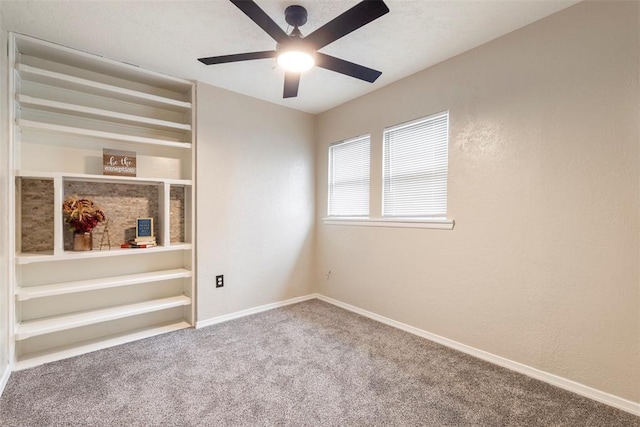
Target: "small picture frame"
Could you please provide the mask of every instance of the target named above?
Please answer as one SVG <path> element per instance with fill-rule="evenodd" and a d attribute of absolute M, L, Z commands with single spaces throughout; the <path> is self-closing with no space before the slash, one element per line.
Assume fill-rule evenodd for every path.
<path fill-rule="evenodd" d="M 151 240 L 155 239 L 153 231 L 153 218 L 138 218 L 136 222 L 136 239 L 137 241 L 146 239 Z"/>

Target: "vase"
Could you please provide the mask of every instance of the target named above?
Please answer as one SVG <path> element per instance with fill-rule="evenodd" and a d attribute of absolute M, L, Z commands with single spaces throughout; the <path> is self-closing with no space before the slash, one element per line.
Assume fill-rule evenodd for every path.
<path fill-rule="evenodd" d="M 93 246 L 92 232 L 74 232 L 73 247 L 73 251 L 88 251 L 92 250 Z"/>

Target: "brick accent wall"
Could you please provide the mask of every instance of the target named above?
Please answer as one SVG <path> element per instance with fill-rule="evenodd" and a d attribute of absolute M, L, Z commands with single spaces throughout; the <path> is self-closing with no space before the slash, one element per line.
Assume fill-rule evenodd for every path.
<path fill-rule="evenodd" d="M 53 251 L 54 234 L 53 205 L 54 193 L 52 180 L 21 179 L 21 193 L 22 199 L 20 217 L 22 226 L 20 235 L 21 239 L 21 252 Z"/>
<path fill-rule="evenodd" d="M 185 241 L 185 188 L 183 187 L 172 186 L 170 193 L 170 239 L 171 243 L 179 243 Z"/>
<path fill-rule="evenodd" d="M 135 237 L 136 218 L 149 217 L 154 219 L 154 234 L 158 237 L 158 199 L 159 187 L 152 185 L 141 185 L 83 182 L 72 182 L 64 182 L 64 198 L 71 196 L 89 199 L 102 209 L 109 221 L 109 233 L 112 246 L 118 247 L 127 240 Z M 98 249 L 104 229 L 104 224 L 100 224 L 93 231 L 93 243 L 94 249 Z M 65 250 L 72 250 L 73 231 L 64 231 L 64 244 Z M 65 224 L 67 230 L 70 228 Z"/>
<path fill-rule="evenodd" d="M 64 197 L 73 196 L 90 199 L 103 210 L 109 222 L 109 233 L 112 247 L 118 247 L 126 241 L 135 237 L 136 218 L 149 217 L 154 218 L 154 231 L 159 243 L 161 238 L 158 233 L 159 219 L 159 208 L 158 203 L 161 187 L 154 185 L 143 185 L 79 182 L 64 182 Z M 22 200 L 21 225 L 21 252 L 53 251 L 54 230 L 53 217 L 54 209 L 62 209 L 53 205 L 53 181 L 47 180 L 23 179 L 21 194 Z M 172 186 L 170 194 L 170 239 L 172 243 L 184 242 L 185 238 L 185 191 L 183 187 Z M 72 250 L 73 233 L 65 222 L 63 226 L 65 250 Z M 93 247 L 98 250 L 104 231 L 104 224 L 100 224 L 93 231 Z"/>

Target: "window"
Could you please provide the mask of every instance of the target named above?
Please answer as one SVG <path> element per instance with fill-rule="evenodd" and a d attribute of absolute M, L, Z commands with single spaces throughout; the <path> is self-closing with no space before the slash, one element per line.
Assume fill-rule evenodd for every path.
<path fill-rule="evenodd" d="M 445 218 L 447 213 L 448 123 L 448 111 L 385 129 L 383 139 L 383 217 L 414 218 L 420 217 L 435 218 Z"/>
<path fill-rule="evenodd" d="M 370 136 L 366 135 L 329 146 L 328 199 L 328 216 L 333 217 L 368 217 L 369 213 L 370 149 Z"/>

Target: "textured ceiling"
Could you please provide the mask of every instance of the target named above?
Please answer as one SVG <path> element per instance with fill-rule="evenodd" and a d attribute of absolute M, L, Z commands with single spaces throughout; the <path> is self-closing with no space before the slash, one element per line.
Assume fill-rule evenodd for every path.
<path fill-rule="evenodd" d="M 323 69 L 314 68 L 302 76 L 298 98 L 282 99 L 283 72 L 275 66 L 275 60 L 269 59 L 208 66 L 199 63 L 196 58 L 201 57 L 275 49 L 275 42 L 231 3 L 225 0 L 195 1 L 35 1 L 0 1 L 0 9 L 7 29 L 176 76 L 196 80 L 306 112 L 317 114 L 494 39 L 578 2 L 574 0 L 451 0 L 443 1 L 421 0 L 386 0 L 390 13 L 323 48 L 322 52 L 382 71 L 382 75 L 373 85 Z M 308 9 L 309 22 L 301 28 L 302 34 L 308 34 L 356 4 L 359 0 L 255 0 L 274 21 L 286 29 L 283 10 L 290 4 L 299 4 Z"/>

